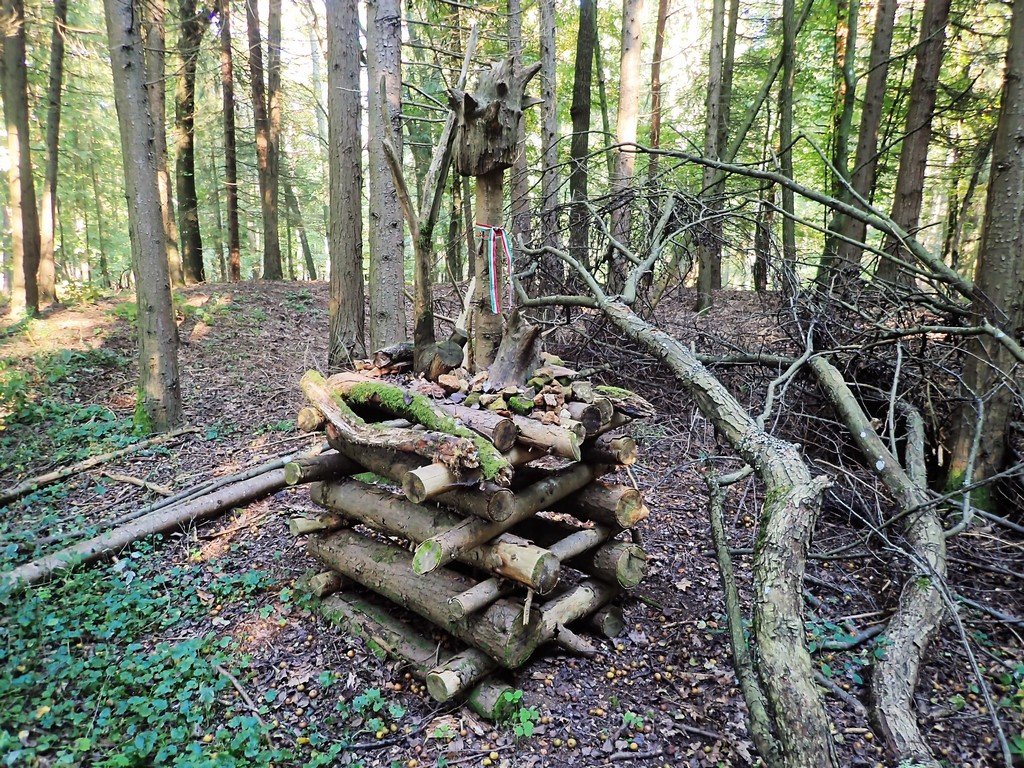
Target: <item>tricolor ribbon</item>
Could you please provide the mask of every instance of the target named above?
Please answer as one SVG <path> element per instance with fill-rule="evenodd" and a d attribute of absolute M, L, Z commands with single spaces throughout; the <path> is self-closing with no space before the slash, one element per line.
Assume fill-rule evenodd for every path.
<path fill-rule="evenodd" d="M 502 311 L 502 299 L 500 289 L 502 263 L 498 252 L 500 248 L 504 256 L 504 266 L 507 270 L 508 304 L 511 308 L 514 294 L 512 288 L 513 261 L 512 250 L 507 231 L 502 227 L 483 225 L 477 223 L 476 228 L 486 240 L 486 249 L 489 284 L 489 294 L 492 312 L 499 315 Z"/>

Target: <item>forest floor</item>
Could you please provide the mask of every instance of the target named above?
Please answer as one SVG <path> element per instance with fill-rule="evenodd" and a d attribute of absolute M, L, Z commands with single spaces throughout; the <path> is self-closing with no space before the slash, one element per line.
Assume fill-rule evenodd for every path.
<path fill-rule="evenodd" d="M 489 725 L 458 706 L 438 707 L 395 661 L 378 659 L 365 645 L 324 621 L 294 583 L 317 565 L 286 527 L 289 515 L 313 508 L 305 488 L 291 489 L 193 528 L 140 544 L 111 563 L 65 575 L 22 596 L 0 595 L 0 760 L 5 765 L 164 765 L 581 766 L 743 766 L 755 763 L 729 653 L 718 574 L 707 531 L 706 492 L 699 470 L 705 457 L 721 455 L 712 430 L 656 364 L 633 352 L 629 363 L 600 375 L 652 397 L 664 416 L 633 427 L 642 455 L 627 477 L 643 490 L 652 515 L 642 527 L 651 575 L 624 603 L 628 631 L 591 659 L 544 653 L 511 678 L 530 710 L 516 723 Z M 49 486 L 0 511 L 0 566 L 4 569 L 159 497 L 306 447 L 313 441 L 293 428 L 303 400 L 297 384 L 305 369 L 324 367 L 327 333 L 327 289 L 324 283 L 247 283 L 193 287 L 178 296 L 185 421 L 199 432 Z M 57 309 L 0 335 L 0 486 L 132 441 L 134 318 L 132 298 L 123 294 Z M 870 659 L 885 648 L 869 640 L 844 653 L 825 649 L 882 620 L 898 595 L 899 578 L 882 559 L 819 561 L 810 567 L 809 628 L 844 767 L 885 765 L 879 741 L 863 712 Z M 988 712 L 956 631 L 946 628 L 931 652 L 918 690 L 924 731 L 949 766 L 987 766 L 1000 762 Z M 712 330 L 728 328 L 736 347 L 755 348 L 785 336 L 774 324 L 774 310 L 748 294 L 722 294 L 719 307 L 697 319 L 673 298 L 658 309 L 670 331 L 702 347 Z M 1024 667 L 1016 628 L 961 611 L 1011 738 L 1021 733 Z M 981 530 L 953 544 L 951 570 L 960 590 L 1009 614 L 1022 615 L 1020 542 L 1005 553 L 1017 566 L 1002 574 L 967 569 L 979 547 L 1004 547 Z M 758 508 L 754 484 L 730 509 L 734 545 L 749 548 Z M 826 550 L 851 539 L 851 522 L 826 504 L 815 545 Z M 596 336 L 574 350 L 585 364 L 614 357 Z M 123 481 L 125 475 L 149 483 L 149 488 Z"/>

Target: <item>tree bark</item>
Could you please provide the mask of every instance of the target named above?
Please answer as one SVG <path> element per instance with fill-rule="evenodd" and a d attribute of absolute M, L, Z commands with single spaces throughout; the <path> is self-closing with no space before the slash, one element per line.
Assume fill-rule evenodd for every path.
<path fill-rule="evenodd" d="M 792 148 L 793 140 L 794 87 L 795 83 L 797 23 L 795 16 L 795 0 L 783 0 L 783 20 L 782 71 L 779 94 L 779 150 L 780 172 L 785 178 L 794 179 L 793 157 Z M 789 297 L 798 291 L 795 215 L 795 200 L 793 190 L 784 186 L 781 191 L 781 205 L 783 213 L 782 228 L 782 269 L 784 290 Z"/>
<path fill-rule="evenodd" d="M 641 54 L 644 17 L 644 0 L 624 0 L 622 22 L 619 95 L 616 128 L 616 143 L 621 146 L 636 143 L 639 111 Z M 616 207 L 613 213 L 612 232 L 618 241 L 628 245 L 631 220 L 631 195 L 636 155 L 632 148 L 627 147 L 615 150 L 615 163 L 609 191 L 616 200 Z M 611 285 L 620 285 L 625 273 L 625 257 L 612 251 L 610 269 Z"/>
<path fill-rule="evenodd" d="M 233 58 L 230 18 L 231 18 L 230 0 L 218 0 L 218 9 L 220 17 L 220 69 L 223 109 L 223 127 L 225 154 L 225 182 L 228 236 L 228 260 L 229 280 L 234 283 L 241 280 L 240 234 L 237 180 L 238 175 L 237 166 Z"/>
<path fill-rule="evenodd" d="M 11 314 L 16 317 L 25 314 L 33 316 L 39 312 L 39 288 L 37 276 L 40 264 L 40 231 L 36 196 L 32 172 L 27 76 L 25 14 L 24 0 L 3 0 L 4 31 L 2 59 L 3 71 L 2 92 L 8 151 L 8 204 L 11 211 L 10 222 L 12 234 L 12 271 Z"/>
<path fill-rule="evenodd" d="M 725 21 L 725 0 L 714 0 L 712 5 L 711 26 L 706 104 L 704 157 L 717 159 L 719 154 L 718 142 L 720 133 Z M 704 311 L 712 305 L 712 291 L 721 288 L 721 242 L 719 236 L 720 228 L 708 223 L 705 234 L 698 244 L 697 311 Z M 715 204 L 709 197 L 714 195 L 718 173 L 706 165 L 702 173 L 702 197 L 706 197 L 704 206 L 710 216 L 714 216 Z"/>
<path fill-rule="evenodd" d="M 177 127 L 176 146 L 176 184 L 182 261 L 185 281 L 189 284 L 204 282 L 206 278 L 203 257 L 195 176 L 195 147 L 196 73 L 201 41 L 207 26 L 207 13 L 197 8 L 196 0 L 179 0 L 180 27 L 178 48 L 182 63 L 175 94 L 175 110 Z"/>
<path fill-rule="evenodd" d="M 147 88 L 139 10 L 135 0 L 104 0 L 115 91 L 115 104 L 119 122 L 131 237 L 133 269 L 136 283 L 137 323 L 139 343 L 139 381 L 136 420 L 141 427 L 160 432 L 170 430 L 182 420 L 182 409 L 177 357 L 178 338 L 172 302 L 159 189 L 159 142 L 152 142 L 155 131 Z"/>
<path fill-rule="evenodd" d="M 1012 338 L 1019 338 L 1024 324 L 1024 148 L 1024 10 L 1020 3 L 1014 3 L 1001 105 L 993 147 L 984 226 L 975 275 L 975 297 L 972 310 L 980 318 L 994 313 L 1001 319 L 1000 330 Z M 956 418 L 947 485 L 951 489 L 989 478 L 1003 467 L 1006 458 L 1011 416 L 1014 410 L 1015 389 L 1012 383 L 1020 380 L 1018 366 L 1009 349 L 988 334 L 973 337 L 968 341 L 961 383 L 965 397 Z M 975 494 L 974 502 L 982 508 L 992 504 L 986 494 Z M 971 473 L 971 457 L 976 431 L 981 431 Z M 984 412 L 979 414 L 974 403 L 984 399 Z"/>
<path fill-rule="evenodd" d="M 472 331 L 472 347 L 473 371 L 484 371 L 493 361 L 501 341 L 503 330 L 502 316 L 492 310 L 488 290 L 490 283 L 487 257 L 482 246 L 475 260 L 476 293 L 473 304 Z M 495 170 L 476 178 L 475 193 L 475 203 L 476 223 L 488 227 L 501 227 L 503 222 L 504 170 Z M 506 289 L 500 271 L 494 275 L 494 289 L 500 297 Z M 486 243 L 486 239 L 481 239 L 481 243 Z"/>
<path fill-rule="evenodd" d="M 360 59 L 358 11 L 356 0 L 333 0 L 327 4 L 328 60 L 329 195 L 330 201 L 329 242 L 330 263 L 329 336 L 328 367 L 333 372 L 349 364 L 354 357 L 365 357 L 364 283 L 363 276 L 361 191 L 362 185 L 360 94 Z"/>
<path fill-rule="evenodd" d="M 661 147 L 662 101 L 662 87 L 661 72 L 665 38 L 665 31 L 667 22 L 669 6 L 669 0 L 659 0 L 656 20 L 654 49 L 651 70 L 651 116 L 649 146 L 656 149 Z M 648 180 L 651 185 L 656 184 L 659 167 L 659 155 L 650 155 L 648 162 Z"/>
<path fill-rule="evenodd" d="M 54 0 L 50 53 L 49 75 L 46 100 L 47 110 L 45 145 L 45 169 L 40 204 L 40 259 L 38 273 L 39 300 L 43 304 L 52 304 L 58 301 L 56 290 L 55 233 L 57 219 L 58 149 L 59 143 L 64 64 L 65 39 L 67 20 L 67 0 Z"/>
<path fill-rule="evenodd" d="M 282 179 L 286 204 L 290 219 L 298 233 L 300 245 L 307 273 L 310 280 L 317 280 L 317 272 L 309 242 L 306 228 L 297 196 L 290 180 L 286 177 Z M 284 154 L 281 159 L 284 160 Z"/>
<path fill-rule="evenodd" d="M 580 0 L 576 47 L 576 57 L 570 113 L 573 131 L 570 146 L 570 165 L 569 186 L 572 203 L 569 236 L 569 252 L 581 263 L 590 265 L 589 246 L 589 233 L 590 213 L 582 203 L 588 199 L 589 136 L 591 121 L 591 96 L 594 56 L 597 34 L 595 19 L 596 9 L 594 0 Z"/>
<path fill-rule="evenodd" d="M 258 0 L 245 0 L 250 72 L 257 160 L 264 239 L 263 264 L 263 279 L 280 280 L 283 276 L 279 234 L 278 185 L 276 162 L 276 144 L 277 134 L 273 129 L 265 77 Z M 273 17 L 273 5 L 277 4 L 279 25 L 280 1 L 273 0 L 271 13 Z"/>
<path fill-rule="evenodd" d="M 170 280 L 173 288 L 184 285 L 183 266 L 178 245 L 178 232 L 168 164 L 166 118 L 166 0 L 150 0 L 139 4 L 139 12 L 143 15 L 144 53 L 149 102 L 154 128 L 153 139 L 158 171 L 158 184 Z"/>
<path fill-rule="evenodd" d="M 517 149 L 513 162 L 510 176 L 511 192 L 510 210 L 511 230 L 518 243 L 518 237 L 528 243 L 532 241 L 532 231 L 530 209 L 530 193 L 529 173 L 526 152 L 525 125 L 521 120 L 517 129 Z M 521 69 L 523 60 L 522 18 L 523 14 L 521 0 L 508 0 L 507 7 L 509 16 L 508 25 L 508 53 Z"/>
<path fill-rule="evenodd" d="M 945 29 L 948 22 L 951 4 L 950 0 L 928 0 L 924 7 L 914 73 L 910 91 L 905 133 L 902 144 L 891 213 L 891 219 L 911 235 L 916 234 L 921 213 L 929 147 L 931 143 L 932 123 L 945 40 Z M 896 260 L 884 259 L 880 262 L 876 275 L 878 279 L 908 285 L 913 285 L 913 274 L 902 268 Z M 883 250 L 895 259 L 905 262 L 908 256 L 897 241 L 889 235 L 884 239 Z"/>
<path fill-rule="evenodd" d="M 858 196 L 870 200 L 876 177 L 879 128 L 881 123 L 897 2 L 893 0 L 879 0 L 876 10 L 875 25 L 869 62 L 868 78 L 864 96 L 851 186 Z M 844 216 L 834 215 L 829 227 L 845 238 L 835 243 L 836 255 L 834 259 L 826 252 L 819 268 L 817 280 L 824 287 L 837 278 L 841 289 L 859 272 L 862 249 L 847 240 L 862 242 L 866 236 L 866 225 L 860 220 Z M 852 202 L 848 194 L 840 198 Z"/>
<path fill-rule="evenodd" d="M 556 15 L 555 0 L 539 0 L 540 57 L 541 127 L 541 244 L 551 246 L 557 246 L 558 223 L 556 213 L 560 183 L 560 175 L 558 165 L 558 106 L 556 80 L 557 75 L 556 58 Z M 565 270 L 562 262 L 555 256 L 548 254 L 541 257 L 542 275 L 537 288 L 542 291 L 561 282 L 559 275 Z"/>
<path fill-rule="evenodd" d="M 370 307 L 369 339 L 373 350 L 407 339 L 404 287 L 405 273 L 403 222 L 395 181 L 389 168 L 382 143 L 387 136 L 400 162 L 402 153 L 401 93 L 402 85 L 401 58 L 401 0 L 368 0 L 366 5 L 367 21 L 367 66 L 369 89 L 368 137 L 369 217 L 369 268 L 368 287 Z"/>

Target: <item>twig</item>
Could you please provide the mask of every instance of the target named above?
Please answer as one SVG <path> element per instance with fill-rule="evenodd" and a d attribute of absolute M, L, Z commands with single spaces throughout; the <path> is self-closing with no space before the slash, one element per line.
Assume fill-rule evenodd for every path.
<path fill-rule="evenodd" d="M 103 471 L 101 475 L 117 482 L 121 482 L 131 484 L 146 489 L 163 496 L 170 496 L 174 492 L 164 486 L 149 482 L 133 476 Z"/>
<path fill-rule="evenodd" d="M 268 726 L 261 716 L 258 707 L 238 680 L 237 678 L 221 665 L 216 665 L 215 668 L 218 672 L 227 678 L 259 723 L 265 728 Z M 263 734 L 265 740 L 269 746 L 272 746 L 269 731 L 265 730 Z"/>
<path fill-rule="evenodd" d="M 815 671 L 814 675 L 816 681 L 854 709 L 860 717 L 867 717 L 867 711 L 863 704 L 855 697 L 843 689 L 833 681 L 826 677 L 820 671 Z"/>

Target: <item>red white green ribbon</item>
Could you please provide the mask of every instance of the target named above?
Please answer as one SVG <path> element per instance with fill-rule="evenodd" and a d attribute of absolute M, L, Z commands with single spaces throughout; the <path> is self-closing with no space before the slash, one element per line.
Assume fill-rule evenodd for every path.
<path fill-rule="evenodd" d="M 477 223 L 476 228 L 486 240 L 486 252 L 489 283 L 488 289 L 492 313 L 498 314 L 502 313 L 502 297 L 499 289 L 502 269 L 507 269 L 508 306 L 511 307 L 513 300 L 512 284 L 513 264 L 512 250 L 507 231 L 502 227 L 483 225 Z"/>

